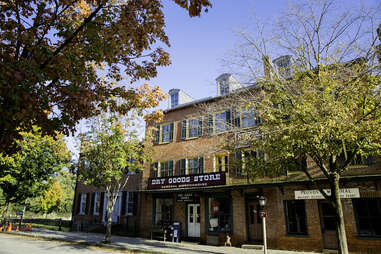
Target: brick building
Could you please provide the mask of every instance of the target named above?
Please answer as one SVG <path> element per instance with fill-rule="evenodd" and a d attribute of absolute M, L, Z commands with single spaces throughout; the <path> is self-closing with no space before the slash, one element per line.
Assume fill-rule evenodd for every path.
<path fill-rule="evenodd" d="M 83 231 L 104 232 L 104 228 L 106 221 L 107 211 L 106 213 L 107 204 L 107 200 L 104 189 L 97 188 L 78 182 L 76 184 L 73 208 L 73 216 L 72 220 L 73 224 L 73 230 Z M 113 233 L 117 232 L 123 234 L 135 235 L 139 229 L 138 221 L 139 207 L 139 198 L 138 191 L 141 187 L 142 172 L 131 172 L 127 183 L 125 189 L 120 192 L 117 199 L 112 217 L 113 229 Z"/>
<path fill-rule="evenodd" d="M 164 120 L 158 124 L 148 123 L 149 126 L 155 126 L 154 163 L 146 166 L 142 176 L 142 188 L 140 192 L 139 227 L 141 236 L 150 237 L 152 233 L 175 222 L 180 222 L 182 226 L 181 234 L 183 238 L 199 241 L 208 244 L 220 245 L 224 243 L 226 235 L 230 235 L 232 244 L 237 246 L 248 243 L 262 243 L 263 239 L 262 223 L 259 213 L 259 197 L 263 195 L 268 199 L 265 209 L 267 214 L 267 236 L 269 248 L 320 251 L 324 249 L 338 249 L 333 212 L 328 203 L 317 194 L 308 180 L 302 175 L 295 172 L 272 179 L 259 179 L 254 182 L 249 180 L 243 169 L 244 163 L 237 166 L 236 161 L 245 161 L 245 158 L 267 156 L 257 151 L 252 151 L 249 146 L 239 154 L 221 150 L 219 144 L 229 136 L 229 129 L 222 122 L 237 123 L 241 129 L 249 129 L 260 124 L 260 120 L 251 109 L 240 109 L 238 114 L 231 108 L 216 112 L 205 118 L 198 115 L 199 104 L 212 104 L 224 99 L 231 93 L 243 91 L 241 85 L 229 74 L 224 74 L 217 78 L 217 96 L 195 101 L 179 89 L 170 90 L 169 107 L 164 113 Z M 354 163 L 350 170 L 342 177 L 341 186 L 343 193 L 343 205 L 349 248 L 352 253 L 381 253 L 381 160 L 369 159 Z M 310 172 L 317 174 L 319 170 L 309 161 Z M 330 189 L 323 177 L 318 180 L 318 184 Z M 274 64 L 290 58 L 284 57 L 273 62 Z"/>

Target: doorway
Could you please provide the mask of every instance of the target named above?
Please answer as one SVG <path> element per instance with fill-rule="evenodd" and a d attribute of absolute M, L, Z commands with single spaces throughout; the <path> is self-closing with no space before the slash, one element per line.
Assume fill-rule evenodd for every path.
<path fill-rule="evenodd" d="M 263 242 L 263 235 L 262 220 L 259 213 L 260 211 L 260 206 L 258 200 L 254 200 L 256 201 L 248 201 L 246 215 L 247 213 L 248 233 L 248 241 L 253 242 Z"/>
<path fill-rule="evenodd" d="M 323 242 L 323 248 L 326 249 L 332 249 L 337 250 L 338 248 L 338 237 L 336 227 L 336 214 L 334 209 L 330 203 L 322 201 L 320 201 L 319 204 L 319 209 L 321 225 L 322 234 Z"/>
<path fill-rule="evenodd" d="M 187 221 L 188 237 L 200 237 L 200 204 L 188 204 L 187 207 Z"/>

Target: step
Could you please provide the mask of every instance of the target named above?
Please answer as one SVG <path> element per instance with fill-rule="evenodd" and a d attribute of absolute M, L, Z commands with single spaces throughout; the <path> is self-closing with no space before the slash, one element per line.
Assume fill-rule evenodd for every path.
<path fill-rule="evenodd" d="M 263 245 L 256 245 L 248 244 L 244 244 L 240 247 L 243 249 L 252 249 L 259 250 L 263 250 Z"/>
<path fill-rule="evenodd" d="M 338 250 L 330 249 L 323 249 L 322 252 L 324 254 L 338 254 Z"/>

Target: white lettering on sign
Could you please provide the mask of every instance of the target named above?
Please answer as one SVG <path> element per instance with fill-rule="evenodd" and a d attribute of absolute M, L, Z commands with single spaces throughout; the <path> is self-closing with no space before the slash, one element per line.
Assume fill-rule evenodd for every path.
<path fill-rule="evenodd" d="M 295 199 L 324 199 L 324 197 L 320 192 L 319 190 L 297 190 L 299 191 L 295 191 Z M 344 188 L 346 189 L 341 189 L 339 190 L 340 194 L 340 198 L 360 198 L 359 188 Z M 329 196 L 331 196 L 331 190 L 329 189 L 323 189 L 324 192 Z"/>

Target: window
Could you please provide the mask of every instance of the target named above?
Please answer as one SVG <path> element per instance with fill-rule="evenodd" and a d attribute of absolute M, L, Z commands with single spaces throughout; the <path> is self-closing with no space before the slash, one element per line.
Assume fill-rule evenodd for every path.
<path fill-rule="evenodd" d="M 215 158 L 215 172 L 223 172 L 228 171 L 228 156 L 227 154 L 224 154 L 220 155 L 216 155 Z"/>
<path fill-rule="evenodd" d="M 130 192 L 126 191 L 124 194 L 124 198 L 123 203 L 124 207 L 123 212 L 125 215 L 135 215 L 134 211 L 137 200 L 136 199 L 136 193 L 134 192 Z"/>
<path fill-rule="evenodd" d="M 173 176 L 173 160 L 169 160 L 171 161 L 161 162 L 160 161 L 159 168 L 159 173 L 160 173 L 158 177 L 164 177 Z"/>
<path fill-rule="evenodd" d="M 308 234 L 307 233 L 307 226 L 306 219 L 305 204 L 304 200 L 285 200 L 284 203 L 286 222 L 286 223 L 287 234 L 304 235 Z"/>
<path fill-rule="evenodd" d="M 239 151 L 235 152 L 235 160 L 234 165 L 236 169 L 236 171 L 235 169 L 237 175 L 243 175 L 249 170 L 255 167 L 258 162 L 258 160 L 262 160 L 265 161 L 266 159 L 265 153 L 261 151 L 251 150 L 246 150 L 242 151 Z"/>
<path fill-rule="evenodd" d="M 93 214 L 95 215 L 99 215 L 100 213 L 100 212 L 101 196 L 99 192 L 95 192 L 94 195 L 94 201 Z"/>
<path fill-rule="evenodd" d="M 194 119 L 184 120 L 182 121 L 181 132 L 181 137 L 182 139 L 193 138 L 197 137 L 202 136 L 202 120 L 201 118 L 199 119 Z"/>
<path fill-rule="evenodd" d="M 228 84 L 224 82 L 220 83 L 220 95 L 224 95 L 229 93 L 229 84 Z"/>
<path fill-rule="evenodd" d="M 171 108 L 172 108 L 178 105 L 178 93 L 175 93 L 171 94 Z"/>
<path fill-rule="evenodd" d="M 204 165 L 204 161 L 203 157 L 198 157 L 200 158 L 182 159 L 180 161 L 180 175 L 195 174 L 201 174 L 203 173 Z"/>
<path fill-rule="evenodd" d="M 152 174 L 151 176 L 155 178 L 158 177 L 158 173 L 159 163 L 157 162 L 153 163 L 151 166 L 152 170 Z"/>
<path fill-rule="evenodd" d="M 174 205 L 173 198 L 158 198 L 154 199 L 154 225 L 165 227 L 173 223 L 173 215 Z"/>
<path fill-rule="evenodd" d="M 163 125 L 162 128 L 162 137 L 161 141 L 164 143 L 165 142 L 169 142 L 170 140 L 170 126 L 168 123 L 167 125 Z"/>
<path fill-rule="evenodd" d="M 233 111 L 234 125 L 236 127 L 248 128 L 261 124 L 261 118 L 256 115 L 253 107 L 242 107 L 240 112 L 238 111 Z"/>
<path fill-rule="evenodd" d="M 219 133 L 227 131 L 231 129 L 231 111 L 229 110 L 225 110 L 227 111 L 217 113 L 213 115 L 208 115 L 207 130 L 208 128 L 208 135 L 211 135 L 215 133 Z"/>
<path fill-rule="evenodd" d="M 80 208 L 79 213 L 82 215 L 86 214 L 87 199 L 87 195 L 88 194 L 84 193 L 79 194 L 81 195 L 80 202 Z"/>
<path fill-rule="evenodd" d="M 154 142 L 155 144 L 172 142 L 173 141 L 174 125 L 173 123 L 169 123 L 167 124 L 158 125 L 157 124 L 156 129 L 154 132 Z"/>
<path fill-rule="evenodd" d="M 232 215 L 231 198 L 227 196 L 222 196 L 220 197 L 209 197 L 207 200 L 207 207 L 208 211 L 207 222 L 207 227 L 209 232 L 230 232 L 232 228 Z"/>
<path fill-rule="evenodd" d="M 222 112 L 215 115 L 215 121 L 216 131 L 217 133 L 226 131 L 227 130 L 226 117 L 226 112 Z"/>
<path fill-rule="evenodd" d="M 372 237 L 377 237 L 377 238 L 381 237 L 381 198 L 361 198 L 359 199 L 352 199 L 353 203 L 354 210 L 357 228 L 359 236 Z"/>

